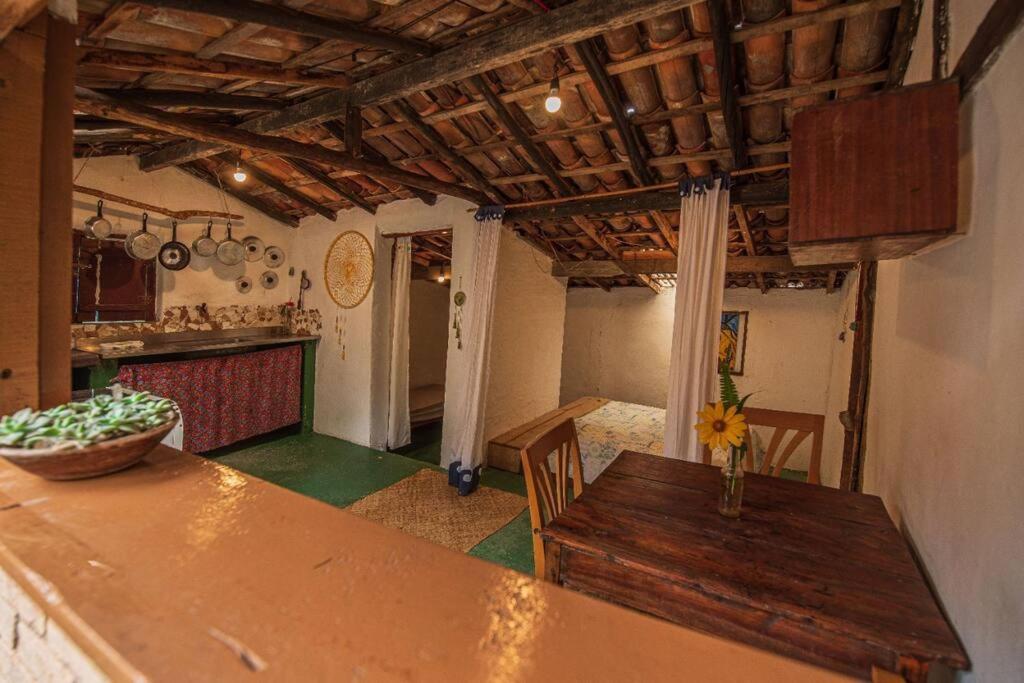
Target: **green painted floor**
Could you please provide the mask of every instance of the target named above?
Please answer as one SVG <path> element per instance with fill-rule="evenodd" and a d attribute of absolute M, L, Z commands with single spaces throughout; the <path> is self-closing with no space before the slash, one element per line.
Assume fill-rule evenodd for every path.
<path fill-rule="evenodd" d="M 236 449 L 229 447 L 207 455 L 218 462 L 294 491 L 340 507 L 346 507 L 364 497 L 389 486 L 425 468 L 440 469 L 440 423 L 413 430 L 413 443 L 394 453 L 381 452 L 323 435 L 286 435 L 246 442 Z M 471 549 L 469 554 L 525 573 L 534 571 L 529 513 L 525 509 L 519 516 Z M 526 496 L 524 482 L 520 475 L 492 469 L 483 471 L 480 484 Z"/>
<path fill-rule="evenodd" d="M 389 486 L 425 468 L 439 469 L 441 428 L 439 423 L 414 430 L 412 443 L 394 453 L 382 452 L 323 435 L 275 434 L 207 454 L 218 462 L 294 491 L 340 507 L 346 507 L 364 497 Z M 468 554 L 526 573 L 533 573 L 533 555 L 529 512 L 525 509 L 519 516 L 471 549 Z M 484 469 L 480 484 L 525 496 L 525 484 L 521 475 L 494 469 Z M 806 481 L 806 472 L 784 470 L 783 477 Z"/>

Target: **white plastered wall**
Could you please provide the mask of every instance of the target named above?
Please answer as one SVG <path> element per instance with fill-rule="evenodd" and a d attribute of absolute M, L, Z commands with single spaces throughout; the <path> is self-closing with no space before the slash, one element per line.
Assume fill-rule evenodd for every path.
<path fill-rule="evenodd" d="M 674 291 L 659 295 L 642 288 L 620 288 L 607 292 L 594 288 L 575 288 L 568 291 L 562 367 L 561 400 L 563 404 L 583 396 L 600 396 L 620 401 L 665 407 L 674 311 Z M 734 378 L 741 393 L 756 392 L 749 405 L 789 411 L 826 414 L 826 443 L 830 429 L 839 429 L 836 414 L 829 414 L 829 391 L 834 352 L 839 344 L 837 319 L 842 298 L 838 293 L 829 295 L 822 291 L 772 290 L 766 295 L 755 289 L 730 289 L 725 292 L 723 310 L 749 311 L 744 373 Z M 799 469 L 806 466 L 809 442 L 798 450 L 788 465 Z"/>
<path fill-rule="evenodd" d="M 566 306 L 566 282 L 550 276 L 551 260 L 505 230 L 503 234 L 499 252 L 497 285 L 492 333 L 484 434 L 486 441 L 559 406 L 563 337 Z"/>
<path fill-rule="evenodd" d="M 1024 199 L 1024 132 L 1019 114 L 1024 103 L 1024 34 L 1018 32 L 1008 43 L 991 70 L 961 105 L 960 219 L 968 234 L 962 240 L 927 254 L 879 264 L 864 464 L 863 490 L 883 496 L 887 508 L 916 548 L 943 604 L 973 663 L 973 672 L 964 679 L 989 682 L 1021 680 L 1024 670 L 1024 536 L 1021 532 L 1020 482 L 1024 479 L 1024 411 L 1021 400 L 1024 370 L 1024 270 L 1021 266 L 1020 244 Z M 952 68 L 992 2 L 984 0 L 950 0 Z M 907 83 L 928 79 L 931 67 L 931 1 L 925 5 Z"/>
<path fill-rule="evenodd" d="M 409 324 L 410 344 L 410 372 L 409 385 L 411 389 L 424 386 L 437 384 L 444 385 L 447 356 L 450 293 L 448 287 L 438 283 L 426 280 L 412 280 L 410 284 Z"/>
<path fill-rule="evenodd" d="M 293 265 L 292 244 L 297 234 L 295 229 L 281 223 L 179 170 L 171 168 L 146 173 L 139 170 L 133 157 L 122 156 L 74 160 L 75 183 L 124 197 L 174 210 L 195 209 L 225 211 L 225 200 L 228 212 L 244 216 L 244 220 L 232 222 L 233 236 L 239 240 L 250 235 L 257 235 L 268 245 L 277 245 L 286 251 L 286 262 L 277 269 L 281 283 L 270 291 L 259 286 L 259 277 L 267 269 L 262 262 L 244 263 L 228 267 L 213 258 L 201 258 L 194 255 L 188 268 L 174 273 L 157 265 L 158 308 L 206 303 L 211 306 L 282 304 L 297 296 L 297 278 L 288 278 L 288 268 Z M 104 215 L 113 225 L 115 233 L 129 234 L 141 228 L 141 210 L 105 200 Z M 81 229 L 85 220 L 96 213 L 96 197 L 75 192 L 73 204 L 73 227 Z M 178 240 L 188 245 L 205 230 L 208 217 L 198 217 L 178 222 Z M 171 238 L 171 218 L 149 213 L 149 230 L 166 242 Z M 249 293 L 241 294 L 236 289 L 234 280 L 243 275 L 250 277 L 255 285 Z M 213 237 L 219 241 L 225 237 L 225 219 L 214 219 Z"/>

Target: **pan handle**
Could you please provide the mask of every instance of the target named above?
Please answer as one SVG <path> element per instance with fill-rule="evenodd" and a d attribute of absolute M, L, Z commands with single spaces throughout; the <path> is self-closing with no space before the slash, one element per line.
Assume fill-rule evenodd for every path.
<path fill-rule="evenodd" d="M 228 220 L 226 225 L 227 233 L 227 240 L 231 241 L 232 237 L 232 229 L 231 222 L 232 221 Z"/>
<path fill-rule="evenodd" d="M 104 200 L 100 199 L 97 202 L 97 218 L 103 218 L 103 201 Z"/>
<path fill-rule="evenodd" d="M 142 218 L 142 231 L 147 233 L 148 214 L 147 212 L 144 212 Z"/>
<path fill-rule="evenodd" d="M 207 238 L 211 237 L 212 231 L 213 223 L 212 219 L 209 219 L 208 222 L 206 229 L 206 236 Z"/>
<path fill-rule="evenodd" d="M 177 242 L 177 238 L 176 234 L 177 228 L 177 221 L 176 219 L 172 219 L 172 242 Z"/>

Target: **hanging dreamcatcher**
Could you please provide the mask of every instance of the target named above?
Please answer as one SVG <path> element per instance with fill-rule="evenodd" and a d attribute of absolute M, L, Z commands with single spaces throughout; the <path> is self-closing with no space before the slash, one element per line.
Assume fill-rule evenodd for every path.
<path fill-rule="evenodd" d="M 374 265 L 374 257 L 371 245 L 363 235 L 353 230 L 338 235 L 326 254 L 324 274 L 326 287 L 331 297 L 337 305 L 343 308 L 353 308 L 361 303 L 366 297 L 373 283 Z"/>
<path fill-rule="evenodd" d="M 466 295 L 461 289 L 462 279 L 460 275 L 459 282 L 459 291 L 456 292 L 453 298 L 456 307 L 454 315 L 453 326 L 455 333 L 458 351 L 462 349 L 462 329 L 463 307 L 466 301 Z"/>

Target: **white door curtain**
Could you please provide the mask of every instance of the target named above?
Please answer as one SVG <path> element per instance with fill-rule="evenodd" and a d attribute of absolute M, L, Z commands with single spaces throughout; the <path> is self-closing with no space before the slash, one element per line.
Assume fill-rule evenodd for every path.
<path fill-rule="evenodd" d="M 411 258 L 412 245 L 410 237 L 398 237 L 395 242 L 392 275 L 391 310 L 391 348 L 387 447 L 391 450 L 411 443 L 409 395 L 409 315 Z"/>
<path fill-rule="evenodd" d="M 457 487 L 460 495 L 467 495 L 477 488 L 484 457 L 484 414 L 490 351 L 490 341 L 497 276 L 497 262 L 504 212 L 504 206 L 484 206 L 477 210 L 473 257 L 468 279 L 470 284 L 462 312 L 461 348 L 456 351 L 461 357 L 465 381 L 460 387 L 452 389 L 456 392 L 455 409 L 446 415 L 443 427 L 445 434 L 444 443 L 451 444 L 443 459 L 448 465 L 450 484 Z"/>
<path fill-rule="evenodd" d="M 726 263 L 730 176 L 717 173 L 711 176 L 685 180 L 680 184 L 681 208 L 675 310 L 666 415 L 665 456 L 697 462 L 702 462 L 702 448 L 693 425 L 697 422 L 697 411 L 714 398 Z"/>

